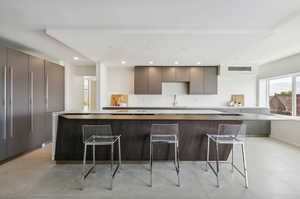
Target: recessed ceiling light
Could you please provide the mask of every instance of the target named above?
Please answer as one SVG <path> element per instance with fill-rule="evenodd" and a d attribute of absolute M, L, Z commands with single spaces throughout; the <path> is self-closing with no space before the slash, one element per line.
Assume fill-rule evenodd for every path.
<path fill-rule="evenodd" d="M 175 61 L 174 64 L 177 65 L 180 63 L 177 61 Z"/>
<path fill-rule="evenodd" d="M 152 65 L 153 63 L 153 61 L 149 61 L 149 64 Z"/>
<path fill-rule="evenodd" d="M 197 61 L 197 65 L 200 65 L 201 64 L 200 60 L 198 63 Z"/>
<path fill-rule="evenodd" d="M 79 58 L 77 57 L 73 57 L 74 60 L 79 60 Z"/>
<path fill-rule="evenodd" d="M 126 61 L 121 61 L 121 64 L 126 64 Z"/>

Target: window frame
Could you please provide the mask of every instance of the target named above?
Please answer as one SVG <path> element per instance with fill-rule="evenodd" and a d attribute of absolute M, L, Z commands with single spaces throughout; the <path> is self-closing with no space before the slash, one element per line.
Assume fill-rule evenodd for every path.
<path fill-rule="evenodd" d="M 299 77 L 300 79 L 300 73 L 292 73 L 294 74 L 290 74 L 277 76 L 263 79 L 267 81 L 266 84 L 266 104 L 269 109 L 270 107 L 269 101 L 270 91 L 270 81 L 273 80 L 285 78 L 291 78 L 292 80 L 292 113 L 291 117 L 292 116 L 300 117 L 300 116 L 297 116 L 297 97 L 296 88 L 297 90 L 296 81 L 297 77 Z M 262 78 L 261 80 L 263 80 Z"/>

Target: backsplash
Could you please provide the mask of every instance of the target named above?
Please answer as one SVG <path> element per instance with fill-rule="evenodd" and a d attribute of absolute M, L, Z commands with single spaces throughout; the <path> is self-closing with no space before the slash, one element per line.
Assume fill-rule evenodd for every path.
<path fill-rule="evenodd" d="M 176 97 L 177 105 L 175 106 L 193 106 L 197 107 L 202 106 L 225 106 L 226 104 L 230 99 L 230 95 L 222 97 L 218 97 L 218 95 L 194 95 L 196 96 L 190 95 L 177 95 Z M 128 104 L 128 106 L 146 106 L 150 107 L 173 106 L 174 99 L 174 95 L 129 95 Z M 251 104 L 252 107 L 255 104 Z"/>
<path fill-rule="evenodd" d="M 248 75 L 237 73 L 238 74 L 232 73 L 229 74 L 221 70 L 221 74 L 218 81 L 218 95 L 189 95 L 181 94 L 177 95 L 177 106 L 219 106 L 225 106 L 230 99 L 232 94 L 243 94 L 245 97 L 245 106 L 256 106 L 256 75 Z M 173 106 L 173 91 L 163 95 L 134 95 L 134 72 L 133 67 L 127 68 L 118 67 L 114 68 L 109 68 L 108 73 L 109 78 L 107 84 L 107 105 L 110 105 L 111 94 L 128 94 L 128 106 L 147 106 L 151 107 L 156 106 Z"/>

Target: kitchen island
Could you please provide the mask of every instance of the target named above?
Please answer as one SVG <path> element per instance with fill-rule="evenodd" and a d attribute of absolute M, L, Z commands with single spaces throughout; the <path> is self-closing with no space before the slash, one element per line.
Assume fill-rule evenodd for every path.
<path fill-rule="evenodd" d="M 250 114 L 246 113 L 240 114 L 236 114 L 224 113 L 216 111 L 204 111 L 199 111 L 145 111 L 105 111 L 90 113 L 75 112 L 71 113 L 62 113 L 58 114 L 57 126 L 57 130 L 55 138 L 54 158 L 57 162 L 72 161 L 81 161 L 83 154 L 83 148 L 81 126 L 85 124 L 109 124 L 112 126 L 113 134 L 121 135 L 122 159 L 126 161 L 144 161 L 149 159 L 149 136 L 151 124 L 170 123 L 178 123 L 180 132 L 179 141 L 180 159 L 190 161 L 206 161 L 207 133 L 216 133 L 219 124 L 223 123 L 230 124 L 240 124 L 249 121 L 258 123 L 263 121 L 268 123 L 272 120 L 284 120 L 284 118 L 272 115 Z M 154 159 L 159 160 L 168 160 L 173 158 L 173 154 L 170 146 L 164 145 L 160 145 L 154 149 Z M 108 160 L 110 151 L 109 147 L 98 147 L 96 154 L 97 160 Z M 230 154 L 231 146 L 220 146 L 220 160 L 226 160 Z M 215 159 L 214 146 L 212 143 L 211 148 L 211 159 Z M 88 159 L 92 158 L 91 150 L 87 155 Z M 270 126 L 268 124 L 265 130 L 269 130 Z"/>

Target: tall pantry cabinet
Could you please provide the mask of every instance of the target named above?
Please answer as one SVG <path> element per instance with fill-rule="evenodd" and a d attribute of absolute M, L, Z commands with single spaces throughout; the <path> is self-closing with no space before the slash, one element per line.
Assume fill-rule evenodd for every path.
<path fill-rule="evenodd" d="M 0 120 L 1 127 L 0 136 L 0 161 L 13 157 L 31 150 L 42 145 L 42 143 L 47 142 L 51 140 L 51 132 L 45 130 L 45 125 L 50 122 L 51 118 L 47 117 L 47 103 L 49 103 L 47 97 L 48 93 L 47 88 L 50 84 L 64 88 L 64 80 L 59 81 L 60 83 L 50 81 L 46 79 L 45 66 L 45 61 L 39 58 L 28 55 L 13 49 L 0 47 L 0 96 L 1 100 L 0 109 L 1 113 Z M 63 68 L 57 74 L 58 78 L 63 78 L 64 74 L 63 66 L 55 65 L 57 67 Z M 61 105 L 59 110 L 54 111 L 62 111 L 65 103 L 60 101 Z M 53 93 L 53 95 L 63 95 L 64 98 L 64 93 Z"/>

